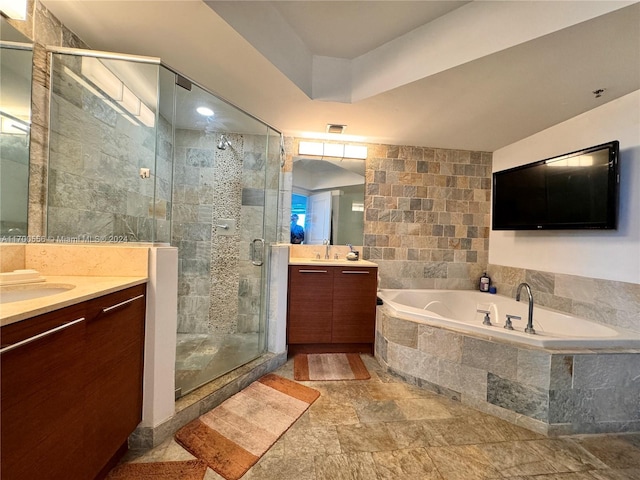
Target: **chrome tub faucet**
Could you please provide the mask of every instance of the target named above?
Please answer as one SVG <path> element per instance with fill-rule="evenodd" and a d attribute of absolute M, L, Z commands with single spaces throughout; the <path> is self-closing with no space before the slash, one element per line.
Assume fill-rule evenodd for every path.
<path fill-rule="evenodd" d="M 527 326 L 525 329 L 526 333 L 534 334 L 536 333 L 533 327 L 533 306 L 534 304 L 532 292 L 530 286 L 526 283 L 523 282 L 518 285 L 515 300 L 520 302 L 520 297 L 522 288 L 524 287 L 526 291 L 529 298 L 528 303 L 528 321 Z"/>

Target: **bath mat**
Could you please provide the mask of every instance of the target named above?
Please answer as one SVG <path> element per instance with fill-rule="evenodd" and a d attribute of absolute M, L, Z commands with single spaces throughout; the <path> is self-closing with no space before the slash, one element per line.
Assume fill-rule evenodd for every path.
<path fill-rule="evenodd" d="M 176 441 L 195 456 L 207 463 L 209 467 L 228 480 L 238 480 L 309 407 L 321 394 L 316 390 L 272 374 L 268 374 L 225 401 L 217 407 L 181 428 L 175 435 Z"/>
<path fill-rule="evenodd" d="M 294 357 L 294 379 L 302 381 L 311 380 L 321 381 L 334 380 L 362 380 L 369 379 L 370 375 L 366 367 L 357 353 L 324 353 L 322 354 L 299 354 Z"/>
<path fill-rule="evenodd" d="M 202 480 L 206 474 L 207 464 L 201 460 L 159 462 L 149 463 L 127 463 L 119 465 L 112 470 L 106 478 L 106 480 Z"/>

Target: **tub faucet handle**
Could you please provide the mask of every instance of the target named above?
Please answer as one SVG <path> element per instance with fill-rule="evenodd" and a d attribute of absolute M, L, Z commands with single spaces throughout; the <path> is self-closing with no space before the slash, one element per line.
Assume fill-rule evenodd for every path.
<path fill-rule="evenodd" d="M 504 327 L 504 328 L 509 330 L 513 330 L 512 321 L 513 320 L 521 320 L 521 316 L 507 314 L 506 317 L 506 321 Z"/>
<path fill-rule="evenodd" d="M 483 313 L 485 315 L 483 321 L 483 325 L 487 325 L 490 326 L 492 325 L 490 319 L 490 312 L 489 310 L 477 309 L 478 314 L 479 313 Z"/>

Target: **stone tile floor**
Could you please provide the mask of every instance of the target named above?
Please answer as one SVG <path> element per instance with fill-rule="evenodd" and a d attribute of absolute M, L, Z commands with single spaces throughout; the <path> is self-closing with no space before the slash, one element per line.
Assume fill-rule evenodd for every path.
<path fill-rule="evenodd" d="M 301 382 L 320 391 L 322 395 L 309 409 L 244 476 L 242 480 L 348 480 L 470 480 L 507 478 L 517 480 L 640 480 L 640 434 L 585 436 L 566 438 L 548 438 L 477 411 L 441 396 L 414 387 L 384 372 L 372 356 L 362 355 L 372 377 L 369 381 Z M 147 462 L 192 459 L 191 455 L 171 439 L 153 450 L 140 454 L 130 453 L 125 461 Z M 274 373 L 293 379 L 293 363 L 291 359 Z M 218 480 L 222 478 L 209 468 L 205 480 Z"/>

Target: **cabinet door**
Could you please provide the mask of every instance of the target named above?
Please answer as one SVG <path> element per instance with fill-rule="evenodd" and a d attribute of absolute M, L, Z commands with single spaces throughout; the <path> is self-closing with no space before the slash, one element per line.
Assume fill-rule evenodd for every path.
<path fill-rule="evenodd" d="M 339 267 L 335 269 L 333 291 L 333 318 L 332 343 L 373 343 L 375 332 L 376 296 L 377 276 L 377 268 L 357 268 Z"/>
<path fill-rule="evenodd" d="M 1 331 L 3 349 L 0 355 L 1 381 L 0 404 L 1 408 L 0 435 L 0 465 L 2 480 L 47 479 L 88 479 L 83 460 L 84 411 L 84 392 L 83 362 L 86 321 L 84 307 L 70 307 L 64 309 L 3 327 Z"/>
<path fill-rule="evenodd" d="M 86 444 L 87 460 L 92 472 L 99 472 L 122 446 L 141 420 L 142 408 L 142 388 L 145 300 L 145 285 L 140 285 L 90 301 L 87 308 L 86 373 L 87 382 L 86 391 L 86 411 L 87 417 Z"/>
<path fill-rule="evenodd" d="M 299 266 L 289 266 L 288 310 L 287 335 L 289 344 L 331 343 L 331 332 L 333 305 L 332 297 L 333 289 L 333 272 L 331 267 Z"/>

